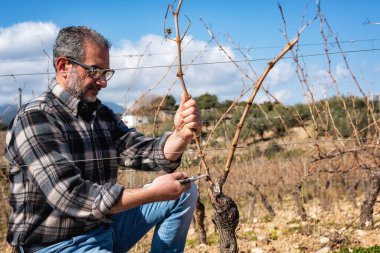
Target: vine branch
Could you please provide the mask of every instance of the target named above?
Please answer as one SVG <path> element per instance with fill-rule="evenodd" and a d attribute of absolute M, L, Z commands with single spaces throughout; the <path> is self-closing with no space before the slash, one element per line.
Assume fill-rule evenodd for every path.
<path fill-rule="evenodd" d="M 272 61 L 268 62 L 266 69 L 264 71 L 256 83 L 255 83 L 253 92 L 248 100 L 243 113 L 238 124 L 233 140 L 232 147 L 228 156 L 223 174 L 219 181 L 219 188 L 221 189 L 226 180 L 227 177 L 230 171 L 231 166 L 238 142 L 240 136 L 241 130 L 246 119 L 250 108 L 251 108 L 253 101 L 261 86 L 264 80 L 270 71 L 273 67 L 288 51 L 292 49 L 294 45 L 298 42 L 299 34 L 294 37 Z"/>

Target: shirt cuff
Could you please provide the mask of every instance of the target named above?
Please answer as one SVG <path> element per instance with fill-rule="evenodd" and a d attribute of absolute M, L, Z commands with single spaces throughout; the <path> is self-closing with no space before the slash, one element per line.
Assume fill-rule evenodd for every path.
<path fill-rule="evenodd" d="M 93 213 L 94 217 L 100 219 L 104 218 L 109 214 L 110 210 L 113 206 L 117 204 L 124 189 L 124 186 L 120 184 L 116 183 L 117 184 L 111 183 L 105 183 L 107 184 L 103 185 L 101 191 L 100 191 L 98 196 L 95 200 L 93 206 Z"/>
<path fill-rule="evenodd" d="M 177 169 L 181 163 L 182 155 L 176 160 L 174 161 L 167 160 L 164 154 L 164 147 L 166 142 L 168 138 L 171 134 L 171 132 L 165 132 L 160 138 L 158 142 L 157 143 L 157 148 L 155 148 L 155 154 L 154 156 L 157 167 L 164 171 L 168 173 L 174 172 Z"/>

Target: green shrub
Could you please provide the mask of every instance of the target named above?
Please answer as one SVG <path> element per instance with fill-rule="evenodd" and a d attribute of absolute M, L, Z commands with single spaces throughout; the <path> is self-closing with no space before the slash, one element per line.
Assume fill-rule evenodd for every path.
<path fill-rule="evenodd" d="M 364 248 L 360 247 L 356 248 L 345 248 L 341 249 L 338 251 L 334 251 L 334 253 L 380 253 L 380 246 L 376 245 L 369 248 Z"/>
<path fill-rule="evenodd" d="M 270 143 L 264 151 L 264 155 L 269 159 L 273 159 L 279 152 L 283 150 L 281 146 L 275 142 L 271 142 L 273 143 Z"/>

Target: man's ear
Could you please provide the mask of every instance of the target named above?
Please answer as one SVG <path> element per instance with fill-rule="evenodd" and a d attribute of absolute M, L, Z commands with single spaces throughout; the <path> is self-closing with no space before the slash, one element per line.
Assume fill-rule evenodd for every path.
<path fill-rule="evenodd" d="M 55 64 L 56 70 L 57 75 L 58 75 L 64 78 L 67 78 L 67 74 L 70 69 L 70 67 L 71 65 L 66 57 L 60 57 L 56 60 Z"/>

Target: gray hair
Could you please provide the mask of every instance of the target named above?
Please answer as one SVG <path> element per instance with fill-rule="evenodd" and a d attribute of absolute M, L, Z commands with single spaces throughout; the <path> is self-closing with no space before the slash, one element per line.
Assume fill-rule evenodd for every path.
<path fill-rule="evenodd" d="M 56 60 L 60 57 L 71 57 L 83 62 L 85 53 L 84 50 L 84 43 L 87 41 L 91 41 L 96 43 L 100 46 L 105 48 L 110 49 L 111 43 L 102 35 L 96 31 L 88 27 L 84 26 L 69 26 L 71 27 L 62 28 L 59 32 L 54 44 L 53 49 L 54 65 L 55 69 Z"/>

